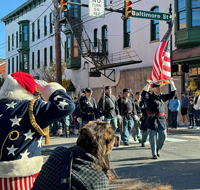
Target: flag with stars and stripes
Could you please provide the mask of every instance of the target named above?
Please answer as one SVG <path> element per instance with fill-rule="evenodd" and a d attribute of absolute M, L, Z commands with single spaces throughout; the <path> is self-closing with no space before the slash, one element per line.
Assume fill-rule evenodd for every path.
<path fill-rule="evenodd" d="M 171 78 L 171 73 L 170 54 L 170 37 L 172 33 L 173 29 L 174 21 L 173 21 L 170 27 L 164 36 L 159 45 L 156 51 L 153 62 L 153 69 L 149 78 L 151 81 L 164 80 L 164 81 L 157 82 L 161 85 L 160 86 L 166 85 L 164 84 L 169 84 L 169 81 L 166 81 Z M 150 84 L 153 85 L 153 84 L 154 83 Z"/>
<path fill-rule="evenodd" d="M 0 121 L 1 125 L 0 136 L 0 190 L 15 189 L 24 189 L 29 190 L 32 186 L 36 176 L 40 170 L 43 163 L 43 157 L 41 156 L 42 140 L 42 135 L 38 133 L 32 125 L 30 121 L 29 114 L 29 106 L 30 100 L 8 99 L 0 99 Z M 35 117 L 36 123 L 43 129 L 51 124 L 63 119 L 69 115 L 74 111 L 74 104 L 72 99 L 67 94 L 64 90 L 59 90 L 55 89 L 55 91 L 49 93 L 49 101 L 45 102 L 41 99 L 36 100 L 33 108 L 33 112 Z"/>

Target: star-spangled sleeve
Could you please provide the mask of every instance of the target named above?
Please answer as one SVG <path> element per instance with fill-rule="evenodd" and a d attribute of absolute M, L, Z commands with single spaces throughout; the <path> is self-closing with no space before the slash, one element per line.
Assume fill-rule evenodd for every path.
<path fill-rule="evenodd" d="M 75 107 L 73 100 L 70 97 L 64 90 L 55 90 L 57 91 L 53 92 L 49 98 L 49 101 L 46 103 L 44 102 L 40 99 L 35 102 L 34 109 L 34 113 L 36 120 L 37 124 L 42 128 L 44 128 L 51 124 L 64 118 L 69 115 L 74 111 Z"/>

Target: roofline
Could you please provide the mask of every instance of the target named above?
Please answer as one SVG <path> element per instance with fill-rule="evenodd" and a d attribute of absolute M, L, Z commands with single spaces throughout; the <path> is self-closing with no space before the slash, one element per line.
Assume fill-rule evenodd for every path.
<path fill-rule="evenodd" d="M 36 0 L 27 0 L 27 1 L 17 8 L 2 18 L 1 17 L 1 21 L 5 23 L 8 18 L 12 17 L 12 15 L 13 15 L 25 7 L 31 4 L 32 3 L 38 1 Z"/>

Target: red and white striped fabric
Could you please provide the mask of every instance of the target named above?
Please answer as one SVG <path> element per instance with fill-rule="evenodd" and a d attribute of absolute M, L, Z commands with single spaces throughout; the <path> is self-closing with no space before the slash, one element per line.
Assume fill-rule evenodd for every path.
<path fill-rule="evenodd" d="M 39 173 L 35 174 L 31 176 L 25 177 L 20 177 L 4 178 L 0 178 L 0 190 L 30 190 L 33 186 L 33 184 L 35 180 Z"/>
<path fill-rule="evenodd" d="M 152 81 L 163 80 L 167 80 L 171 78 L 171 74 L 170 57 L 170 40 L 169 40 L 172 33 L 174 21 L 171 26 L 167 32 L 164 36 L 156 51 L 154 58 L 153 64 L 153 68 L 152 72 L 150 76 L 150 80 Z M 166 84 L 169 84 L 169 81 L 160 81 L 160 86 L 162 86 Z M 150 84 L 153 85 L 153 84 L 154 83 Z"/>

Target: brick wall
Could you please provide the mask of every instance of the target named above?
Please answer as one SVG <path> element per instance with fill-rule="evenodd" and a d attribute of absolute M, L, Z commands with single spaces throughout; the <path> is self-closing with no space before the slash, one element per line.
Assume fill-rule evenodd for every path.
<path fill-rule="evenodd" d="M 146 81 L 149 77 L 152 70 L 152 67 L 142 67 L 144 68 L 140 68 L 134 69 L 124 70 L 120 72 L 120 79 L 117 85 L 116 86 L 112 86 L 112 92 L 116 97 L 117 99 L 119 90 L 122 92 L 123 89 L 125 88 L 132 89 L 134 95 L 136 93 L 134 92 L 140 91 L 142 90 L 146 83 Z M 175 85 L 177 89 L 177 95 L 180 101 L 181 99 L 181 77 L 178 77 L 176 76 L 172 78 L 179 79 L 175 81 Z M 103 87 L 103 83 L 102 86 L 102 88 L 93 88 L 93 96 L 96 100 L 98 104 L 99 99 L 100 99 Z M 168 86 L 170 85 L 166 85 L 161 88 L 162 93 L 168 93 Z M 167 109 L 167 101 L 165 108 L 165 112 L 167 115 L 168 110 Z M 181 118 L 180 111 L 179 112 L 179 122 L 181 122 Z M 105 84 L 104 84 L 105 86 L 107 85 Z"/>
<path fill-rule="evenodd" d="M 3 74 L 5 79 L 5 73 L 6 65 L 7 64 L 3 63 L 1 64 L 0 65 L 0 74 Z"/>

